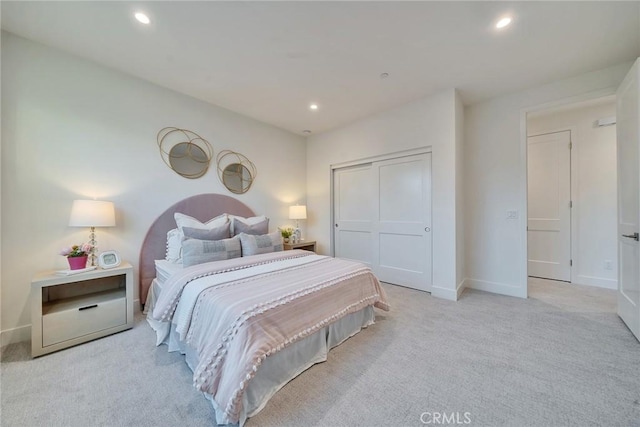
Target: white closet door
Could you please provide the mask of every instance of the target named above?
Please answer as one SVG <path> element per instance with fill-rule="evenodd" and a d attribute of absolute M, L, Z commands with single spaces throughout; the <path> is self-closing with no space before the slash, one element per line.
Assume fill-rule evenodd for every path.
<path fill-rule="evenodd" d="M 374 199 L 372 181 L 372 164 L 366 164 L 353 167 L 334 170 L 334 252 L 336 257 L 345 258 L 360 261 L 373 268 L 372 235 L 372 227 L 374 204 Z"/>
<path fill-rule="evenodd" d="M 431 171 L 431 154 L 424 154 L 374 163 L 374 174 L 377 178 L 374 183 L 374 188 L 377 195 L 377 217 L 373 224 L 374 238 L 373 242 L 374 254 L 374 261 L 377 265 L 376 271 L 380 280 L 431 292 Z"/>
<path fill-rule="evenodd" d="M 431 153 L 426 153 L 376 162 L 358 166 L 334 170 L 334 253 L 336 257 L 358 260 L 370 266 L 381 281 L 427 291 L 431 291 L 432 281 L 431 194 Z"/>
<path fill-rule="evenodd" d="M 563 131 L 528 138 L 528 275 L 538 277 L 563 281 L 571 281 L 570 261 L 571 259 L 570 186 L 570 131 Z"/>

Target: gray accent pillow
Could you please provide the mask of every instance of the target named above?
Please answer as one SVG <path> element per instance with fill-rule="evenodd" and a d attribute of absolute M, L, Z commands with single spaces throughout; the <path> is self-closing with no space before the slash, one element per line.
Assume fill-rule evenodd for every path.
<path fill-rule="evenodd" d="M 182 245 L 182 256 L 183 266 L 186 267 L 207 262 L 237 258 L 241 256 L 241 245 L 239 237 L 229 238 L 230 239 L 216 240 L 185 239 Z"/>
<path fill-rule="evenodd" d="M 264 216 L 247 218 L 236 217 L 232 217 L 232 224 L 231 231 L 234 236 L 244 233 L 254 235 L 263 235 L 269 233 L 269 219 Z"/>
<path fill-rule="evenodd" d="M 242 233 L 238 235 L 240 239 L 242 248 L 242 256 L 247 256 L 259 254 L 275 252 L 284 250 L 282 237 L 280 232 L 278 231 L 269 234 L 257 235 L 253 235 Z"/>
<path fill-rule="evenodd" d="M 219 227 L 209 229 L 189 227 L 183 227 L 182 230 L 185 237 L 188 238 L 203 240 L 219 240 L 226 239 L 231 237 L 230 232 L 230 224 L 228 221 L 226 224 Z"/>

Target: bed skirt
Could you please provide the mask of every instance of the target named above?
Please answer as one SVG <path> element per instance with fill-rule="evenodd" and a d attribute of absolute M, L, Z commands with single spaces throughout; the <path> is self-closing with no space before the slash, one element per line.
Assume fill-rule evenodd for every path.
<path fill-rule="evenodd" d="M 332 324 L 266 358 L 246 389 L 242 401 L 243 405 L 239 425 L 243 425 L 246 419 L 255 415 L 264 408 L 270 398 L 288 382 L 313 365 L 327 360 L 327 355 L 330 349 L 340 344 L 366 327 L 374 323 L 375 313 L 372 306 L 368 306 L 361 310 L 350 314 Z M 147 321 L 156 332 L 156 345 L 167 344 L 169 352 L 180 351 L 185 357 L 186 362 L 192 371 L 198 366 L 198 357 L 195 351 L 185 343 L 179 340 L 179 336 L 175 329 L 175 325 L 154 320 L 151 316 L 159 291 L 159 286 L 155 279 L 150 287 L 146 302 Z M 221 425 L 223 412 L 210 394 L 203 393 L 213 406 L 216 416 L 216 423 Z"/>

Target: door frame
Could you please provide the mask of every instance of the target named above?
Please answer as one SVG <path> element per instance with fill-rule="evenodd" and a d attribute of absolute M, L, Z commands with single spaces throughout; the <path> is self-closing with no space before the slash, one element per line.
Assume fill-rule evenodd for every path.
<path fill-rule="evenodd" d="M 519 217 L 520 239 L 520 253 L 519 274 L 520 282 L 518 288 L 523 290 L 516 296 L 528 297 L 528 238 L 527 234 L 528 212 L 528 172 L 527 163 L 528 159 L 527 130 L 527 114 L 567 105 L 575 104 L 616 94 L 617 87 L 609 87 L 576 96 L 569 97 L 554 101 L 530 106 L 520 109 L 520 190 L 519 211 L 523 213 Z M 574 188 L 572 182 L 572 198 Z M 572 155 L 572 167 L 573 165 L 573 157 L 577 157 Z M 572 211 L 572 222 L 574 213 Z M 572 247 L 573 245 L 573 235 L 572 237 Z M 572 269 L 572 278 L 574 277 Z"/>
<path fill-rule="evenodd" d="M 329 173 L 330 177 L 330 221 L 328 225 L 329 226 L 330 244 L 330 255 L 335 258 L 335 238 L 334 233 L 335 215 L 335 205 L 334 200 L 335 196 L 334 191 L 334 171 L 337 169 L 381 161 L 411 156 L 421 154 L 432 153 L 432 146 L 426 146 L 414 149 L 406 150 L 369 157 L 351 160 L 334 164 L 330 164 L 330 169 Z"/>

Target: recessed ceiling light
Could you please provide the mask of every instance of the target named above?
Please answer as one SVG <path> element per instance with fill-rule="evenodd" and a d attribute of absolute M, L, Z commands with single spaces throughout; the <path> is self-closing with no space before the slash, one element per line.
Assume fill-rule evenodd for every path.
<path fill-rule="evenodd" d="M 512 22 L 512 18 L 510 17 L 503 17 L 503 18 L 499 20 L 496 24 L 496 28 L 499 29 L 501 29 L 507 26 Z"/>
<path fill-rule="evenodd" d="M 134 16 L 140 22 L 144 24 L 149 24 L 150 22 L 150 21 L 149 17 L 145 14 L 141 12 L 137 12 Z"/>
<path fill-rule="evenodd" d="M 310 130 L 303 130 L 302 133 L 308 135 L 312 133 L 312 131 Z"/>
<path fill-rule="evenodd" d="M 313 103 L 309 105 L 309 109 L 312 110 L 318 110 L 319 106 L 317 104 Z"/>
<path fill-rule="evenodd" d="M 389 77 L 389 74 L 385 72 L 386 73 L 381 73 L 380 76 L 381 79 L 385 79 Z"/>

